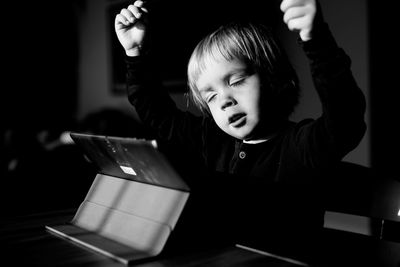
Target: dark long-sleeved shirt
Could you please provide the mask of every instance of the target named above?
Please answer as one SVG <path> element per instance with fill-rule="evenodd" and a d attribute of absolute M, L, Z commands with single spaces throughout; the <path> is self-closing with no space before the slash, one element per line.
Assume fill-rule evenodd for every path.
<path fill-rule="evenodd" d="M 276 247 L 301 247 L 305 237 L 316 234 L 315 230 L 323 224 L 323 208 L 320 202 L 321 191 L 317 188 L 325 172 L 330 165 L 339 161 L 359 144 L 365 132 L 366 126 L 364 121 L 365 99 L 352 75 L 350 59 L 334 40 L 327 25 L 323 24 L 313 34 L 313 40 L 299 43 L 309 60 L 313 81 L 322 105 L 322 115 L 316 119 L 306 119 L 297 123 L 288 121 L 272 139 L 258 144 L 247 144 L 228 135 L 219 129 L 211 117 L 197 117 L 192 114 L 179 110 L 161 87 L 154 73 L 152 62 L 143 57 L 127 58 L 127 75 L 128 97 L 143 122 L 157 131 L 159 138 L 184 147 L 188 150 L 199 155 L 206 169 L 216 173 L 229 174 L 220 181 L 236 184 L 235 190 L 228 192 L 224 190 L 220 195 L 230 194 L 231 215 L 236 213 L 236 218 L 245 230 L 238 235 L 238 241 L 257 245 L 266 241 Z M 260 241 L 253 241 L 257 235 Z"/>

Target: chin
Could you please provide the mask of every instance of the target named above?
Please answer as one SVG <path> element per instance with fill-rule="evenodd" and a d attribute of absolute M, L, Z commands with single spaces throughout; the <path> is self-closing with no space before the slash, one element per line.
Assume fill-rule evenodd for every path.
<path fill-rule="evenodd" d="M 247 140 L 252 138 L 251 132 L 247 131 L 237 131 L 232 133 L 230 133 L 230 135 L 238 139 L 243 140 Z"/>

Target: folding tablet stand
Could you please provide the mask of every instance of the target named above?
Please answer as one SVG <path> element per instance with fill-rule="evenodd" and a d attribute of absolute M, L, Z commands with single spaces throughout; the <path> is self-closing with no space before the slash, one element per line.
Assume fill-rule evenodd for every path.
<path fill-rule="evenodd" d="M 189 196 L 189 192 L 154 185 L 102 174 L 97 174 L 86 197 L 82 203 L 71 221 L 61 225 L 45 226 L 50 232 L 84 246 L 126 264 L 136 260 L 156 256 L 161 252 L 168 238 L 175 226 Z"/>

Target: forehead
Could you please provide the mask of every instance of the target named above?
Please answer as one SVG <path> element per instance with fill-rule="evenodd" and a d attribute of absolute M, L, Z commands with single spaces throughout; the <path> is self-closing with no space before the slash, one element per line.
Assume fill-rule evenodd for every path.
<path fill-rule="evenodd" d="M 233 75 L 241 73 L 247 70 L 248 66 L 244 61 L 237 58 L 233 59 L 218 58 L 210 57 L 204 58 L 202 71 L 199 74 L 196 83 L 197 88 L 201 91 L 207 89 L 216 83 L 223 81 Z"/>

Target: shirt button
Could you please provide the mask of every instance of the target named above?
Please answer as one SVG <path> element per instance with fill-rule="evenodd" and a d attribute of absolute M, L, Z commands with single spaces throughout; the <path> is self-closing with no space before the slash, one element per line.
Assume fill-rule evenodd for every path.
<path fill-rule="evenodd" d="M 242 150 L 239 154 L 239 158 L 242 159 L 244 159 L 246 157 L 246 153 L 243 151 Z"/>

